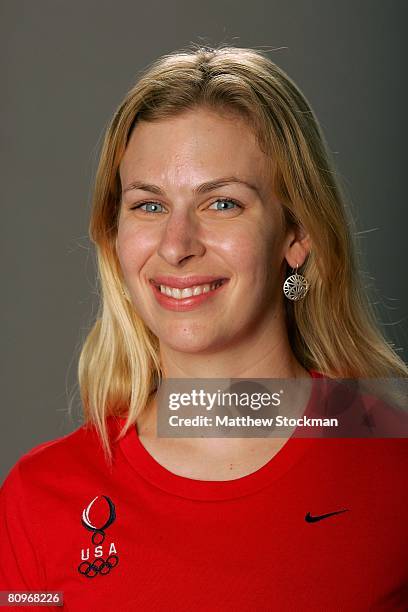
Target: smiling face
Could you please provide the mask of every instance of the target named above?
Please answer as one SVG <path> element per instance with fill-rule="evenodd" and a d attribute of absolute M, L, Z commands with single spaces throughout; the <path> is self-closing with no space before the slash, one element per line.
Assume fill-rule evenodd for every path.
<path fill-rule="evenodd" d="M 272 190 L 272 169 L 269 160 L 260 149 L 253 132 L 245 119 L 200 108 L 184 112 L 177 116 L 152 122 L 139 122 L 133 131 L 120 166 L 120 174 L 123 193 L 118 223 L 117 252 L 124 279 L 134 307 L 146 324 L 160 340 L 160 344 L 177 351 L 195 353 L 209 353 L 233 346 L 253 335 L 264 333 L 276 323 L 277 315 L 283 308 L 282 288 L 284 259 L 292 238 L 285 230 L 281 205 Z"/>

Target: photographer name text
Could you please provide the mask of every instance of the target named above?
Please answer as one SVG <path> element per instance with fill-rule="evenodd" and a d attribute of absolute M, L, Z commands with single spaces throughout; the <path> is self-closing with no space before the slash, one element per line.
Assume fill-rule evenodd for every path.
<path fill-rule="evenodd" d="M 298 418 L 294 418 L 278 415 L 275 417 L 259 418 L 248 416 L 249 415 L 235 417 L 225 416 L 217 416 L 213 417 L 198 415 L 191 417 L 181 417 L 177 415 L 171 415 L 168 420 L 170 427 L 253 427 L 338 427 L 338 419 L 334 418 L 313 418 L 304 416 Z"/>

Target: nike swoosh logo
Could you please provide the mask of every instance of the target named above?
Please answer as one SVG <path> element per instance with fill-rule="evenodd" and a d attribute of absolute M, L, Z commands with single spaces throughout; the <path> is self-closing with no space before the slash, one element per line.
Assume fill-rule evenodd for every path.
<path fill-rule="evenodd" d="M 324 514 L 320 515 L 312 516 L 309 511 L 305 516 L 305 521 L 309 523 L 313 523 L 329 517 L 332 516 L 346 512 L 349 509 L 343 509 L 345 510 L 341 510 Z"/>

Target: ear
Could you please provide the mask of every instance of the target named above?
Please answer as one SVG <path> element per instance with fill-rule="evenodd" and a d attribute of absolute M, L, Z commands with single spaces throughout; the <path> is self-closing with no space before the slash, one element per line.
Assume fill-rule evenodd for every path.
<path fill-rule="evenodd" d="M 287 235 L 284 245 L 284 256 L 290 267 L 295 268 L 297 266 L 301 267 L 305 261 L 308 255 L 311 251 L 312 246 L 310 237 L 306 232 L 302 226 L 295 225 L 297 226 L 292 226 Z"/>

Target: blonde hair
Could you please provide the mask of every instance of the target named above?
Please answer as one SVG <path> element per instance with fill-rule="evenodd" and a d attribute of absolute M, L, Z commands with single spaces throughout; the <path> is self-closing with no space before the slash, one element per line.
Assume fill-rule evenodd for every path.
<path fill-rule="evenodd" d="M 115 247 L 121 191 L 118 169 L 133 127 L 139 120 L 154 121 L 200 106 L 240 113 L 253 127 L 263 151 L 274 158 L 276 165 L 274 189 L 281 201 L 287 222 L 301 225 L 311 237 L 312 249 L 302 270 L 311 287 L 305 299 L 295 302 L 285 300 L 289 338 L 293 352 L 304 368 L 317 370 L 329 377 L 340 378 L 400 377 L 408 375 L 408 368 L 381 333 L 360 278 L 353 222 L 347 213 L 347 208 L 324 137 L 310 105 L 293 81 L 263 53 L 252 49 L 223 47 L 214 49 L 194 47 L 164 56 L 147 69 L 127 95 L 115 114 L 106 134 L 98 167 L 90 225 L 90 237 L 96 246 L 102 296 L 96 321 L 83 346 L 79 361 L 79 384 L 86 422 L 96 425 L 107 459 L 112 457 L 106 422 L 107 415 L 128 416 L 121 435 L 134 423 L 163 375 L 160 364 L 158 339 L 145 325 L 123 293 L 123 279 Z"/>

